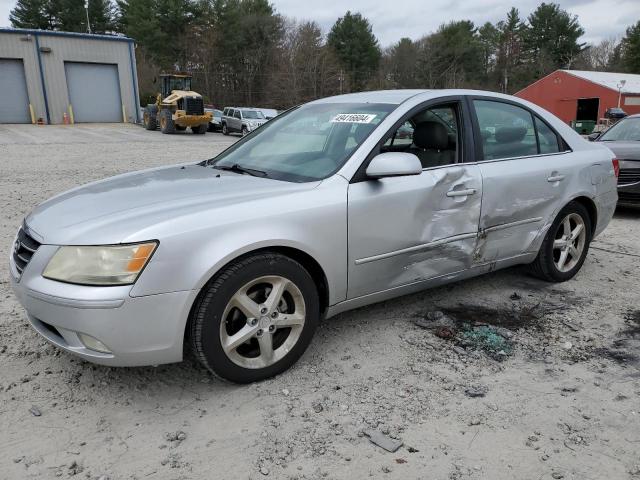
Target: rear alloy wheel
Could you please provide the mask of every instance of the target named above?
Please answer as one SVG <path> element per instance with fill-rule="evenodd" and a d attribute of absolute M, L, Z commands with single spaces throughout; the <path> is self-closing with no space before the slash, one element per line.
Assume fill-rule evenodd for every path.
<path fill-rule="evenodd" d="M 314 281 L 302 265 L 288 257 L 273 253 L 265 253 L 243 259 L 233 264 L 211 281 L 203 290 L 192 314 L 190 331 L 193 350 L 201 361 L 210 371 L 230 381 L 245 383 L 261 380 L 280 373 L 293 365 L 306 349 L 311 340 L 319 319 L 319 301 Z"/>
<path fill-rule="evenodd" d="M 222 131 L 223 135 L 229 135 L 229 133 L 228 128 L 226 123 L 223 123 L 222 126 Z"/>
<path fill-rule="evenodd" d="M 532 270 L 535 275 L 547 281 L 560 282 L 568 280 L 574 276 L 581 268 L 587 254 L 591 238 L 592 225 L 588 212 L 582 204 L 576 202 L 572 202 L 561 210 L 556 219 L 547 233 L 536 259 L 531 265 Z"/>

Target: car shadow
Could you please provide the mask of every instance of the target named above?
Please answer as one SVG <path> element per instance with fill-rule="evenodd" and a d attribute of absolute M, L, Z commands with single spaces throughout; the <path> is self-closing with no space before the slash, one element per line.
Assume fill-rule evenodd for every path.
<path fill-rule="evenodd" d="M 615 211 L 614 218 L 621 219 L 625 219 L 634 220 L 640 218 L 640 206 L 636 207 L 632 206 L 618 206 Z"/>

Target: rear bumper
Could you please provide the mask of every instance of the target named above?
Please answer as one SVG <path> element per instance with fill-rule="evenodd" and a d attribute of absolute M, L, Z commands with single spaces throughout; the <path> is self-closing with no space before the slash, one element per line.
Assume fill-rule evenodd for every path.
<path fill-rule="evenodd" d="M 598 236 L 609 224 L 615 212 L 618 196 L 615 189 L 611 189 L 610 191 L 599 196 L 594 199 L 597 209 L 597 222 L 593 237 Z"/>
<path fill-rule="evenodd" d="M 131 286 L 119 287 L 94 287 L 64 284 L 41 277 L 41 267 L 48 259 L 51 247 L 44 245 L 35 253 L 20 279 L 12 262 L 10 275 L 12 288 L 19 302 L 25 309 L 29 320 L 34 329 L 49 342 L 64 350 L 91 362 L 111 366 L 133 366 L 154 365 L 182 361 L 184 333 L 190 309 L 198 292 L 193 290 L 137 297 L 129 296 Z M 100 341 L 109 352 L 103 352 L 90 348 L 82 342 L 82 333 Z"/>

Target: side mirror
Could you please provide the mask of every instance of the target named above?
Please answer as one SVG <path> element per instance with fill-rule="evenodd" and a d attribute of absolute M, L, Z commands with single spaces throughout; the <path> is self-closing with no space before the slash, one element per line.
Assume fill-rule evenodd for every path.
<path fill-rule="evenodd" d="M 601 132 L 594 132 L 590 134 L 589 133 L 588 137 L 587 137 L 589 141 L 594 141 L 598 139 L 601 135 Z"/>
<path fill-rule="evenodd" d="M 417 175 L 422 174 L 422 164 L 416 155 L 408 153 L 398 152 L 382 153 L 374 157 L 366 169 L 366 175 L 370 178 L 379 178 L 400 176 Z"/>

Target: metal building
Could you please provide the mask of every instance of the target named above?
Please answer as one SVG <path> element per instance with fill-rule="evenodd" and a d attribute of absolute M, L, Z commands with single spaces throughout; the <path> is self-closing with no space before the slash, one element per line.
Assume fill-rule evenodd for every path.
<path fill-rule="evenodd" d="M 127 37 L 22 29 L 0 29 L 0 89 L 3 99 L 0 105 L 0 123 L 31 123 L 42 122 L 49 124 L 93 122 L 139 122 L 138 93 L 134 41 Z"/>
<path fill-rule="evenodd" d="M 613 107 L 620 107 L 628 114 L 640 113 L 640 75 L 622 73 L 566 70 L 557 70 L 540 79 L 516 93 L 515 96 L 528 100 L 542 107 L 551 112 L 567 123 L 587 120 L 595 122 L 604 117 L 606 109 Z"/>

